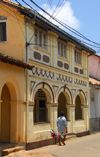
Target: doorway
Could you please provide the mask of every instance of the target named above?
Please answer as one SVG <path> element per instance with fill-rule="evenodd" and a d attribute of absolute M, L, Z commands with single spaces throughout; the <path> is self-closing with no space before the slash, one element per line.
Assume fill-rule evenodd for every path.
<path fill-rule="evenodd" d="M 10 142 L 10 118 L 11 112 L 10 114 L 11 108 L 10 103 L 11 99 L 9 90 L 6 84 L 3 86 L 1 97 L 2 102 L 1 105 L 1 128 L 0 141 L 3 142 Z"/>
<path fill-rule="evenodd" d="M 60 112 L 63 111 L 64 111 L 64 115 L 66 118 L 67 120 L 67 113 L 66 102 L 66 98 L 64 94 L 63 93 L 62 91 L 60 95 L 59 94 L 58 103 L 59 103 L 58 108 L 58 118 L 60 116 Z"/>

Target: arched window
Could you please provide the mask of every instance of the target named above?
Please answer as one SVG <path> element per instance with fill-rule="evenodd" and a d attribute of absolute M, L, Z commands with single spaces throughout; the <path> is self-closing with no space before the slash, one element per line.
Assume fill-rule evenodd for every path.
<path fill-rule="evenodd" d="M 34 122 L 46 122 L 47 120 L 47 113 L 46 102 L 47 100 L 45 92 L 41 89 L 39 89 L 36 93 L 35 97 L 35 101 L 34 116 Z"/>
<path fill-rule="evenodd" d="M 81 100 L 79 96 L 77 95 L 75 103 L 76 104 L 75 109 L 75 120 L 82 119 L 82 113 L 81 104 Z"/>

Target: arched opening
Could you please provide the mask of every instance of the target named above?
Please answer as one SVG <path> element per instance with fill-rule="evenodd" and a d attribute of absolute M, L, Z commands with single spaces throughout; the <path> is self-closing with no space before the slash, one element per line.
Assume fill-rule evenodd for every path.
<path fill-rule="evenodd" d="M 81 104 L 81 100 L 79 95 L 77 95 L 75 102 L 76 106 L 75 107 L 75 120 L 82 119 L 82 113 Z"/>
<path fill-rule="evenodd" d="M 10 124 L 11 116 L 10 118 L 11 112 L 11 105 L 10 104 L 11 98 L 10 94 L 9 89 L 6 84 L 3 86 L 3 87 L 1 95 L 1 101 L 2 99 L 1 108 L 1 128 L 0 141 L 3 142 L 10 142 Z"/>
<path fill-rule="evenodd" d="M 58 104 L 59 102 L 58 109 L 58 118 L 60 116 L 60 112 L 63 111 L 64 111 L 64 115 L 66 118 L 67 120 L 67 112 L 66 103 L 67 101 L 64 93 L 62 92 L 61 92 L 58 98 Z"/>
<path fill-rule="evenodd" d="M 34 121 L 35 123 L 40 122 L 46 122 L 47 120 L 47 107 L 46 109 L 47 98 L 46 94 L 43 89 L 38 89 L 38 90 L 35 95 L 35 100 L 34 115 Z"/>

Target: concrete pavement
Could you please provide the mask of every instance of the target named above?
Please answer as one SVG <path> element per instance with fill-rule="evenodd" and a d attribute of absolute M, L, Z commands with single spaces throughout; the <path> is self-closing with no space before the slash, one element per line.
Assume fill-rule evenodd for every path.
<path fill-rule="evenodd" d="M 100 157 L 100 133 L 96 133 L 98 134 L 94 134 L 82 137 L 75 138 L 68 140 L 65 142 L 67 144 L 64 146 L 52 145 L 40 148 L 34 150 L 26 151 L 22 151 L 14 153 L 11 154 L 6 157 Z"/>

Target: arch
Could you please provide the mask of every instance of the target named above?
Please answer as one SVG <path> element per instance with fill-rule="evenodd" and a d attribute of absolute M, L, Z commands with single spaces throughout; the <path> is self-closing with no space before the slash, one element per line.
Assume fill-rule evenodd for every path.
<path fill-rule="evenodd" d="M 66 104 L 67 100 L 65 95 L 64 92 L 61 92 L 58 98 L 58 105 L 59 103 L 58 108 L 58 118 L 60 116 L 60 112 L 63 111 L 64 111 L 64 116 L 67 118 L 65 119 L 69 119 L 67 117 L 67 111 Z"/>
<path fill-rule="evenodd" d="M 57 94 L 57 101 L 58 103 L 58 99 L 61 92 L 62 94 L 62 91 L 65 96 L 67 101 L 67 104 L 72 104 L 72 95 L 68 87 L 62 86 L 59 90 Z"/>
<path fill-rule="evenodd" d="M 49 84 L 44 82 L 40 82 L 40 83 L 36 85 L 34 89 L 32 89 L 33 94 L 32 98 L 33 96 L 32 101 L 34 101 L 35 95 L 38 90 L 38 89 L 42 89 L 45 93 L 47 98 L 47 102 L 49 103 L 53 103 L 54 101 L 54 96 L 53 91 Z"/>
<path fill-rule="evenodd" d="M 20 127 L 21 126 L 17 124 L 19 123 L 18 120 L 18 112 L 19 110 L 17 102 L 21 100 L 21 97 L 20 88 L 16 79 L 12 76 L 8 76 L 3 80 L 2 85 L 0 88 L 0 98 L 4 99 L 3 100 L 3 102 L 2 101 L 1 106 L 6 104 L 2 103 L 4 102 L 5 102 L 6 97 L 3 97 L 2 95 L 3 89 L 6 85 L 7 90 L 8 88 L 9 93 L 8 96 L 10 93 L 10 98 L 8 102 L 6 103 L 9 104 L 10 104 L 10 141 L 8 142 L 13 143 L 19 142 L 17 141 L 20 139 L 18 139 Z M 6 107 L 5 106 L 3 110 L 1 111 L 4 111 L 0 113 L 3 114 Z M 0 123 L 1 125 L 1 120 Z M 8 141 L 3 141 L 6 142 Z M 1 133 L 1 129 L 0 131 Z M 3 133 L 3 130 L 2 131 Z"/>
<path fill-rule="evenodd" d="M 79 96 L 81 101 L 81 105 L 83 105 L 87 104 L 85 93 L 84 94 L 83 90 L 79 89 L 76 93 L 74 99 L 73 100 L 73 104 L 75 104 L 75 102 L 77 95 Z"/>
<path fill-rule="evenodd" d="M 75 120 L 83 119 L 82 118 L 82 114 L 81 103 L 81 99 L 79 95 L 77 95 L 75 101 Z"/>
<path fill-rule="evenodd" d="M 21 100 L 21 95 L 20 88 L 16 79 L 12 76 L 7 76 L 3 81 L 1 86 L 0 87 L 0 93 L 1 93 L 4 85 L 6 84 L 8 86 L 10 93 L 13 92 L 11 93 L 16 93 L 16 98 L 14 94 L 11 95 L 11 101 L 13 101 L 17 100 L 17 101 Z M 1 94 L 0 96 L 1 98 Z"/>

